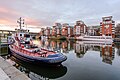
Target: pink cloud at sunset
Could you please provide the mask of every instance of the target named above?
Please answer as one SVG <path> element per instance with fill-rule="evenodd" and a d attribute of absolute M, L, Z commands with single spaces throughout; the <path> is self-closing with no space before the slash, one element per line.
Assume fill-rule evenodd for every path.
<path fill-rule="evenodd" d="M 88 25 L 99 25 L 102 17 L 104 16 L 108 16 L 112 15 L 114 20 L 117 22 L 119 22 L 120 20 L 120 15 L 119 17 L 120 11 L 119 12 L 120 7 L 119 6 L 120 0 L 95 0 L 92 1 L 88 0 L 52 0 L 11 0 L 0 0 L 0 24 L 9 25 L 17 25 L 17 23 L 16 22 L 19 17 L 21 17 L 25 18 L 25 22 L 27 25 L 28 27 L 29 25 L 33 26 L 33 30 L 36 27 L 48 26 L 52 26 L 55 22 L 66 23 L 70 23 L 68 24 L 74 23 L 78 20 L 82 20 Z M 107 8 L 106 6 L 107 4 Z M 1 30 L 1 26 L 0 28 Z"/>
<path fill-rule="evenodd" d="M 25 23 L 28 25 L 30 25 L 33 26 L 31 25 L 36 26 L 41 26 L 41 24 L 42 26 L 41 21 L 30 18 L 23 18 L 25 19 Z"/>
<path fill-rule="evenodd" d="M 14 30 L 17 26 L 18 25 L 17 21 L 18 19 L 22 14 L 20 16 L 20 13 L 16 11 L 12 10 L 8 9 L 10 8 L 5 8 L 1 7 L 0 10 L 0 30 Z M 30 26 L 34 27 L 33 28 L 33 29 L 37 26 L 39 25 L 40 27 L 40 22 L 37 20 L 30 18 L 25 17 L 24 20 L 25 18 L 25 25 Z M 14 26 L 13 27 L 13 25 L 14 25 Z M 31 28 L 31 30 L 32 30 L 32 29 Z"/>

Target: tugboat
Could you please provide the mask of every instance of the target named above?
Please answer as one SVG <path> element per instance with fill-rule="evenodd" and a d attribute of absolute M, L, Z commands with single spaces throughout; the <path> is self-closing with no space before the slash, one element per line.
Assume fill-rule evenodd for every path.
<path fill-rule="evenodd" d="M 22 22 L 23 24 L 25 23 L 21 21 L 23 21 L 21 17 L 20 17 L 19 21 L 16 21 L 19 23 L 20 29 L 16 29 L 15 35 L 14 33 L 12 36 L 13 40 L 11 40 L 15 43 L 10 42 L 13 43 L 9 45 L 10 50 L 12 55 L 19 59 L 23 60 L 24 61 L 37 64 L 42 64 L 40 63 L 44 64 L 48 64 L 49 66 L 49 64 L 53 65 L 60 64 L 67 59 L 67 57 L 61 53 L 59 53 L 46 49 L 41 48 L 34 44 L 33 45 L 32 39 L 29 33 L 29 30 L 22 29 Z"/>

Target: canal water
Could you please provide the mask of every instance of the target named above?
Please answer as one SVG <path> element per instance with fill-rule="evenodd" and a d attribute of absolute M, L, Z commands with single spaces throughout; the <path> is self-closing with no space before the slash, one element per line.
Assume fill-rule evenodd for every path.
<path fill-rule="evenodd" d="M 22 72 L 24 73 L 33 80 L 120 80 L 120 47 L 119 43 L 113 44 L 115 43 L 109 44 L 103 44 L 86 41 L 49 41 L 47 40 L 45 41 L 36 40 L 33 42 L 44 48 L 46 48 L 54 50 L 54 51 L 62 53 L 67 56 L 67 60 L 64 62 L 59 66 L 45 66 L 39 65 L 39 66 L 28 63 L 21 61 L 10 55 L 9 49 L 8 52 L 9 52 L 8 55 L 3 56 L 6 60 L 12 64 L 18 69 Z M 4 53 L 7 50 L 4 50 L 9 48 L 2 49 Z M 2 52 L 1 53 L 2 55 Z"/>

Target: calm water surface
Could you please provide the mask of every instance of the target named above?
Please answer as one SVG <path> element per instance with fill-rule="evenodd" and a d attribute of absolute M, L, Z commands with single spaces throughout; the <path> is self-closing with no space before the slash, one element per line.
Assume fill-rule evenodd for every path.
<path fill-rule="evenodd" d="M 64 62 L 63 62 L 61 66 L 51 67 L 46 66 L 42 67 L 43 66 L 38 66 L 23 62 L 17 59 L 12 56 L 4 56 L 2 57 L 7 58 L 7 60 L 11 60 L 17 62 L 13 65 L 16 67 L 21 71 L 23 72 L 29 77 L 33 80 L 120 80 L 120 48 L 119 44 L 102 44 L 96 43 L 96 44 L 88 42 L 78 41 L 74 42 L 76 41 L 43 41 L 35 40 L 34 42 L 40 46 L 46 48 L 51 49 L 57 52 L 60 52 L 67 56 L 67 60 Z"/>

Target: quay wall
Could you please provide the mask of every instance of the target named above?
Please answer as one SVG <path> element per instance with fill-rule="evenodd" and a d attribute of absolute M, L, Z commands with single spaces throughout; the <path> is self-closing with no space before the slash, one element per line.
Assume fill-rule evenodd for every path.
<path fill-rule="evenodd" d="M 11 64 L 5 60 L 5 59 L 0 56 L 0 71 L 1 69 L 0 75 L 2 75 L 4 76 L 1 76 L 1 79 L 0 80 L 2 79 L 3 80 L 31 80 L 31 79 L 27 77 L 24 73 L 21 72 L 13 66 L 11 65 L 13 64 Z M 4 72 L 4 75 L 3 74 Z"/>

